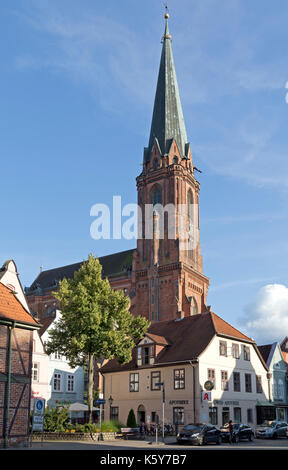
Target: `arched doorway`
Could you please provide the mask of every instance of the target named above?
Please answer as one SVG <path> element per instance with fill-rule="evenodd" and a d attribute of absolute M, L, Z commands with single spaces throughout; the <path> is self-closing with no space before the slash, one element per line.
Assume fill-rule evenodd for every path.
<path fill-rule="evenodd" d="M 144 406 L 143 405 L 139 405 L 137 412 L 137 417 L 138 425 L 140 425 L 142 421 L 143 422 L 145 423 L 146 421 L 146 411 Z"/>

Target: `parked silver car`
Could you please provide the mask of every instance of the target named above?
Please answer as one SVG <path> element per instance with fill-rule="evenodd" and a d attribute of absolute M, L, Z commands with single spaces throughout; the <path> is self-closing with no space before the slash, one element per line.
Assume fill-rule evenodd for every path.
<path fill-rule="evenodd" d="M 287 422 L 279 421 L 265 421 L 262 425 L 257 427 L 256 430 L 256 437 L 259 438 L 266 438 L 275 439 L 281 437 L 287 437 L 286 433 L 288 426 Z"/>

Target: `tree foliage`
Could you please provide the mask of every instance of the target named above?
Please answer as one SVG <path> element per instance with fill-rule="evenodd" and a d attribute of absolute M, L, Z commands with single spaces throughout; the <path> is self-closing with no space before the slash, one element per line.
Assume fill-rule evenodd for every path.
<path fill-rule="evenodd" d="M 129 427 L 133 428 L 137 427 L 136 419 L 135 414 L 133 409 L 132 408 L 129 412 L 127 420 L 127 427 Z"/>
<path fill-rule="evenodd" d="M 46 345 L 47 353 L 57 352 L 66 357 L 71 367 L 87 365 L 89 359 L 88 407 L 92 408 L 93 396 L 93 385 L 91 384 L 92 365 L 94 358 L 111 359 L 117 357 L 120 364 L 128 363 L 132 358 L 132 350 L 135 345 L 135 341 L 142 338 L 149 325 L 148 321 L 142 316 L 134 317 L 129 310 L 129 298 L 120 290 L 111 289 L 108 279 L 102 279 L 102 267 L 98 259 L 90 255 L 87 262 L 83 263 L 79 270 L 74 275 L 74 279 L 64 279 L 60 283 L 58 291 L 52 294 L 61 302 L 61 317 L 54 323 L 54 327 L 49 332 L 49 339 Z"/>

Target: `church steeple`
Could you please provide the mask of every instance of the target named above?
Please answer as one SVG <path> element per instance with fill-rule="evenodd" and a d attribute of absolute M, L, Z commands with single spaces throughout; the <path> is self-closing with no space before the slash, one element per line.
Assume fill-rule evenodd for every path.
<path fill-rule="evenodd" d="M 179 149 L 182 158 L 188 157 L 188 141 L 180 97 L 174 62 L 171 43 L 172 38 L 169 32 L 168 23 L 169 14 L 165 13 L 165 30 L 162 39 L 163 44 L 157 85 L 154 103 L 152 122 L 148 147 L 144 150 L 144 163 L 150 161 L 151 152 L 156 138 L 162 155 L 168 153 L 172 140 L 175 139 Z"/>
<path fill-rule="evenodd" d="M 199 197 L 200 185 L 194 175 L 191 147 L 187 141 L 187 137 L 174 64 L 168 22 L 169 16 L 166 12 L 161 60 L 155 98 L 149 145 L 144 152 L 143 169 L 137 178 L 138 202 L 139 209 L 137 251 L 135 259 L 136 265 L 136 275 L 135 288 L 138 313 L 144 315 L 152 322 L 178 318 L 206 311 L 206 302 L 209 280 L 203 273 L 203 264 L 200 244 L 199 217 Z"/>

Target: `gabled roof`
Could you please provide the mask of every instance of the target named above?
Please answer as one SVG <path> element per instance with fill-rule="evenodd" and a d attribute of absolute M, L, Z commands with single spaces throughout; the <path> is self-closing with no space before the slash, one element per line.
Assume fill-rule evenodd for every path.
<path fill-rule="evenodd" d="M 146 336 L 152 340 L 155 344 L 162 345 L 169 345 L 169 343 L 165 337 L 157 335 L 150 333 L 146 333 L 145 337 Z"/>
<path fill-rule="evenodd" d="M 206 348 L 215 335 L 223 336 L 250 343 L 255 344 L 253 340 L 243 334 L 212 312 L 207 312 L 180 319 L 153 323 L 149 328 L 147 334 L 148 337 L 161 337 L 165 339 L 169 345 L 164 348 L 155 359 L 155 365 L 186 361 L 197 359 Z M 131 370 L 137 368 L 137 347 L 134 347 L 132 355 L 132 360 L 128 363 L 121 366 L 116 359 L 110 360 L 102 369 L 103 373 L 108 372 Z"/>
<path fill-rule="evenodd" d="M 267 344 L 269 345 L 264 345 L 258 346 L 258 348 L 265 362 L 269 367 L 270 363 L 269 358 L 272 348 L 273 344 Z"/>
<path fill-rule="evenodd" d="M 53 317 L 48 317 L 41 321 L 41 326 L 42 324 L 40 331 L 39 329 L 39 333 L 40 337 L 44 334 L 49 327 L 55 320 L 55 316 L 51 316 Z"/>
<path fill-rule="evenodd" d="M 38 289 L 56 289 L 58 282 L 63 280 L 64 278 L 71 279 L 74 277 L 74 273 L 79 270 L 82 265 L 85 261 L 65 266 L 44 271 L 41 272 L 29 288 L 26 288 L 25 293 L 28 295 Z M 99 258 L 99 261 L 103 268 L 102 272 L 103 276 L 111 276 L 119 274 L 129 270 L 132 266 L 133 252 L 134 254 L 135 249 L 125 251 L 104 256 Z"/>
<path fill-rule="evenodd" d="M 26 311 L 23 306 L 13 293 L 9 288 L 0 283 L 0 320 L 9 321 L 14 321 L 19 323 L 36 327 L 42 326 L 33 318 L 31 314 Z"/>

